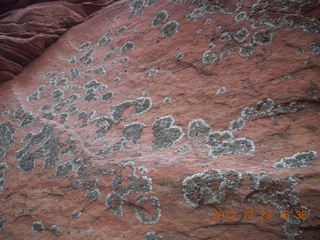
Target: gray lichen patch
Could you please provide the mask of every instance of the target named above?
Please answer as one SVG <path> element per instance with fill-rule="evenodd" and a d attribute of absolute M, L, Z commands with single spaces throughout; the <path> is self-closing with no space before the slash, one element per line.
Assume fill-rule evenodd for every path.
<path fill-rule="evenodd" d="M 98 87 L 98 91 L 101 93 L 103 93 L 108 89 L 108 85 L 104 84 L 102 84 Z"/>
<path fill-rule="evenodd" d="M 74 105 L 70 105 L 70 107 L 69 105 L 67 109 L 66 107 L 66 112 L 71 113 L 69 114 L 74 114 L 78 112 L 78 108 Z"/>
<path fill-rule="evenodd" d="M 244 118 L 251 118 L 256 117 L 260 115 L 260 113 L 257 109 L 256 111 L 256 108 L 250 107 L 245 107 L 245 108 L 241 110 L 241 116 Z"/>
<path fill-rule="evenodd" d="M 114 94 L 112 91 L 109 91 L 107 92 L 103 95 L 102 95 L 101 99 L 104 100 L 111 100 L 113 98 Z"/>
<path fill-rule="evenodd" d="M 136 144 L 138 140 L 141 136 L 143 129 L 146 126 L 142 123 L 136 122 L 132 123 L 131 123 L 125 126 L 123 132 L 123 136 L 128 140 L 135 144 Z"/>
<path fill-rule="evenodd" d="M 153 142 L 154 143 L 153 148 L 157 150 L 164 149 L 171 147 L 178 141 L 181 140 L 184 135 L 184 134 L 181 128 L 176 126 L 173 126 L 174 120 L 172 116 L 171 115 L 167 115 L 167 116 L 162 117 L 155 120 L 152 127 L 155 138 Z"/>
<path fill-rule="evenodd" d="M 212 19 L 211 18 L 207 18 L 205 21 L 205 25 L 206 23 L 207 25 L 212 23 Z"/>
<path fill-rule="evenodd" d="M 73 164 L 69 162 L 65 162 L 67 163 L 62 164 L 57 167 L 56 176 L 60 178 L 64 178 L 68 176 L 71 172 L 73 168 Z"/>
<path fill-rule="evenodd" d="M 40 110 L 41 112 L 49 110 L 51 107 L 49 105 L 45 104 L 43 105 L 39 108 L 39 112 Z"/>
<path fill-rule="evenodd" d="M 300 227 L 296 225 L 288 224 L 287 223 L 282 226 L 282 228 L 284 233 L 288 240 L 289 239 L 296 239 L 296 237 L 298 237 L 302 232 L 303 231 L 299 228 Z"/>
<path fill-rule="evenodd" d="M 253 118 L 261 115 L 266 114 L 272 119 L 276 118 L 277 116 L 286 114 L 290 113 L 294 113 L 304 108 L 305 107 L 301 104 L 297 102 L 292 102 L 281 104 L 277 104 L 273 99 L 267 98 L 262 101 L 260 101 L 256 104 L 257 106 L 256 108 L 252 107 L 245 107 L 245 108 L 241 110 L 241 116 L 244 118 Z"/>
<path fill-rule="evenodd" d="M 23 106 L 19 107 L 14 113 L 14 119 L 17 120 L 21 121 L 23 118 L 23 117 L 25 110 Z"/>
<path fill-rule="evenodd" d="M 60 123 L 62 124 L 66 123 L 66 122 L 69 118 L 69 114 L 64 112 L 65 113 L 61 113 L 60 116 Z"/>
<path fill-rule="evenodd" d="M 101 85 L 101 81 L 100 83 L 99 81 L 94 79 L 95 80 L 92 80 L 88 82 L 84 85 L 84 89 L 88 89 L 92 88 L 96 89 L 97 88 Z"/>
<path fill-rule="evenodd" d="M 92 121 L 90 122 L 92 123 L 96 123 L 97 128 L 98 128 L 96 132 L 97 132 L 98 136 L 97 136 L 98 138 L 103 137 L 108 130 L 112 127 L 113 123 L 112 119 L 110 117 L 102 115 L 98 117 Z"/>
<path fill-rule="evenodd" d="M 247 39 L 249 35 L 249 31 L 248 29 L 244 27 L 245 28 L 243 28 L 239 30 L 235 33 L 234 33 L 233 37 L 238 43 L 242 43 L 243 42 Z"/>
<path fill-rule="evenodd" d="M 42 232 L 46 229 L 45 228 L 42 222 L 40 221 L 35 221 L 37 222 L 33 222 L 32 225 L 32 231 L 35 232 Z"/>
<path fill-rule="evenodd" d="M 52 106 L 52 111 L 50 112 L 55 113 L 57 113 L 61 111 L 69 102 L 69 100 L 67 99 L 60 98 L 58 103 Z"/>
<path fill-rule="evenodd" d="M 182 60 L 184 56 L 184 54 L 180 52 L 180 53 L 177 54 L 176 59 L 178 61 Z"/>
<path fill-rule="evenodd" d="M 67 84 L 68 80 L 67 78 L 58 78 L 56 84 L 56 86 L 60 86 L 64 85 L 65 86 Z"/>
<path fill-rule="evenodd" d="M 240 48 L 239 53 L 240 56 L 243 57 L 250 57 L 253 53 L 253 51 L 254 49 L 252 44 L 245 44 L 244 46 Z"/>
<path fill-rule="evenodd" d="M 116 105 L 111 106 L 112 118 L 116 123 L 120 122 L 122 120 L 121 118 L 125 110 L 126 110 L 134 104 L 135 103 L 131 100 L 126 100 L 128 101 L 125 101 Z"/>
<path fill-rule="evenodd" d="M 49 113 L 45 113 L 43 114 L 43 118 L 50 120 L 54 120 L 56 116 L 54 113 L 50 112 Z"/>
<path fill-rule="evenodd" d="M 147 224 L 157 224 L 160 219 L 161 215 L 160 202 L 158 198 L 154 196 L 150 196 L 152 197 L 143 197 L 140 199 L 136 201 L 135 206 L 136 216 L 138 220 L 142 223 Z M 155 209 L 154 213 L 151 216 L 150 211 L 148 211 L 144 210 L 143 206 L 148 202 L 149 200 Z"/>
<path fill-rule="evenodd" d="M 52 98 L 57 99 L 57 100 L 63 98 L 64 94 L 64 91 L 60 89 L 56 89 L 58 90 L 54 90 L 51 95 L 52 95 Z"/>
<path fill-rule="evenodd" d="M 233 139 L 233 135 L 232 132 L 228 131 L 224 131 L 220 132 L 221 131 L 216 131 L 211 133 L 210 133 L 207 138 L 207 145 L 210 147 L 215 147 L 221 145 L 222 142 L 227 142 L 232 140 Z"/>
<path fill-rule="evenodd" d="M 150 7 L 151 6 L 152 6 L 160 0 L 148 0 L 146 4 L 146 6 Z"/>
<path fill-rule="evenodd" d="M 299 201 L 300 201 L 298 195 L 299 191 L 292 187 L 296 186 L 289 183 L 292 182 L 292 176 L 285 179 L 274 179 L 270 176 L 265 174 L 266 173 L 261 173 L 256 176 L 249 172 L 248 176 L 252 183 L 251 187 L 254 191 L 254 193 L 250 195 L 247 199 L 248 202 L 252 202 L 259 203 L 266 205 L 270 205 L 280 210 L 289 210 L 298 205 Z"/>
<path fill-rule="evenodd" d="M 77 69 L 74 68 L 70 69 L 71 80 L 73 80 L 79 77 L 80 75 L 80 71 Z"/>
<path fill-rule="evenodd" d="M 186 145 L 183 145 L 174 152 L 181 154 L 185 154 L 193 152 L 192 147 L 190 145 L 184 144 Z"/>
<path fill-rule="evenodd" d="M 168 97 L 164 98 L 163 102 L 164 104 L 168 104 L 172 102 L 172 99 Z"/>
<path fill-rule="evenodd" d="M 18 164 L 20 169 L 24 172 L 27 173 L 29 173 L 33 171 L 35 167 L 35 160 L 43 157 L 44 155 L 43 149 L 40 148 L 38 151 L 31 152 L 28 152 L 21 157 L 23 158 L 20 159 Z"/>
<path fill-rule="evenodd" d="M 83 42 L 79 47 L 80 50 L 83 50 L 87 48 L 91 45 L 91 42 L 89 41 L 85 42 Z"/>
<path fill-rule="evenodd" d="M 0 116 L 3 117 L 9 116 L 8 115 L 12 112 L 9 110 L 5 111 L 3 111 Z"/>
<path fill-rule="evenodd" d="M 32 113 L 30 112 L 26 112 L 24 108 L 21 105 L 14 113 L 14 119 L 20 121 L 20 127 L 23 128 L 31 124 L 33 121 Z M 0 134 L 1 132 L 1 124 L 0 126 Z"/>
<path fill-rule="evenodd" d="M 297 153 L 290 157 L 286 157 L 281 159 L 277 162 L 273 164 L 273 167 L 277 169 L 286 168 L 302 168 L 313 164 L 313 163 L 317 158 L 317 152 L 315 151 L 309 151 L 307 152 L 301 152 Z"/>
<path fill-rule="evenodd" d="M 123 65 L 123 64 L 127 64 L 129 60 L 129 57 L 125 57 L 125 58 L 119 60 L 119 63 Z"/>
<path fill-rule="evenodd" d="M 144 238 L 146 239 L 144 240 L 163 240 L 163 236 L 160 234 L 158 234 L 154 232 L 149 232 L 147 233 L 146 233 Z"/>
<path fill-rule="evenodd" d="M 3 229 L 4 228 L 6 224 L 6 220 L 2 218 L 0 218 L 0 229 Z"/>
<path fill-rule="evenodd" d="M 11 121 L 8 121 L 4 122 L 0 122 L 0 144 L 7 145 L 9 145 L 13 143 L 14 141 L 13 135 L 15 131 L 13 127 L 13 123 Z"/>
<path fill-rule="evenodd" d="M 79 99 L 80 99 L 80 95 L 78 94 L 71 94 L 69 98 L 70 99 L 70 103 L 71 103 Z"/>
<path fill-rule="evenodd" d="M 247 13 L 244 11 L 239 12 L 237 15 L 236 15 L 234 20 L 238 22 L 245 20 L 247 17 Z"/>
<path fill-rule="evenodd" d="M 126 26 L 122 26 L 118 28 L 118 34 L 120 35 L 124 33 L 127 29 L 127 27 Z"/>
<path fill-rule="evenodd" d="M 73 58 L 72 56 L 69 60 L 69 64 L 76 64 L 77 62 L 77 58 L 73 56 Z"/>
<path fill-rule="evenodd" d="M 189 122 L 188 133 L 188 138 L 192 140 L 196 138 L 203 137 L 207 138 L 206 137 L 208 136 L 212 129 L 203 119 L 195 119 Z"/>
<path fill-rule="evenodd" d="M 100 74 L 106 74 L 106 70 L 105 70 L 104 66 L 100 66 L 95 69 L 95 73 Z"/>
<path fill-rule="evenodd" d="M 145 5 L 145 0 L 136 0 L 134 1 L 133 1 L 130 7 L 131 13 L 134 14 L 139 14 L 143 12 Z"/>
<path fill-rule="evenodd" d="M 239 118 L 235 120 L 233 120 L 230 122 L 230 126 L 229 127 L 230 131 L 235 132 L 241 130 L 245 125 L 245 120 L 243 118 Z"/>
<path fill-rule="evenodd" d="M 275 32 L 273 28 L 269 28 L 267 29 L 261 30 L 254 33 L 253 38 L 253 43 L 260 45 L 266 45 L 271 44 L 272 41 L 274 36 Z"/>
<path fill-rule="evenodd" d="M 142 194 L 146 194 L 152 192 L 152 179 L 146 176 L 141 176 L 143 177 L 139 177 L 136 179 L 134 179 L 133 184 L 133 190 L 135 193 Z"/>
<path fill-rule="evenodd" d="M 94 190 L 89 190 L 88 189 L 87 194 L 86 196 L 89 202 L 92 202 L 96 200 L 100 197 L 100 193 L 99 189 L 92 189 Z"/>
<path fill-rule="evenodd" d="M 92 54 L 95 50 L 93 47 L 92 49 L 88 50 L 84 55 L 80 57 L 79 62 L 83 64 L 90 64 L 93 60 L 91 56 Z"/>
<path fill-rule="evenodd" d="M 52 135 L 44 142 L 43 146 L 46 151 L 47 151 L 47 155 L 44 160 L 44 167 L 47 168 L 55 168 L 59 160 L 59 151 L 58 146 L 59 148 L 59 142 L 57 137 Z"/>
<path fill-rule="evenodd" d="M 232 142 L 232 154 L 249 154 L 255 151 L 255 146 L 253 141 L 249 139 L 245 138 L 238 138 Z"/>
<path fill-rule="evenodd" d="M 225 32 L 223 33 L 222 33 L 220 37 L 220 41 L 225 42 L 230 41 L 232 38 L 231 34 L 229 32 Z"/>
<path fill-rule="evenodd" d="M 0 159 L 5 157 L 6 154 L 6 150 L 4 148 L 0 147 Z"/>
<path fill-rule="evenodd" d="M 202 18 L 205 13 L 205 10 L 202 6 L 201 8 L 197 8 L 192 11 L 191 13 L 186 16 L 187 19 L 200 20 L 198 19 Z"/>
<path fill-rule="evenodd" d="M 113 56 L 117 54 L 117 50 L 113 49 L 109 51 L 108 51 L 105 57 L 104 56 L 104 61 L 106 61 L 113 57 Z"/>
<path fill-rule="evenodd" d="M 112 40 L 112 39 L 105 36 L 104 36 L 100 38 L 98 42 L 98 46 L 102 46 L 111 44 Z"/>
<path fill-rule="evenodd" d="M 55 236 L 59 237 L 61 235 L 60 228 L 60 227 L 56 225 L 52 225 L 51 227 L 50 225 L 50 232 L 52 232 Z"/>
<path fill-rule="evenodd" d="M 163 36 L 166 38 L 170 38 L 174 36 L 179 30 L 179 23 L 175 21 L 171 21 L 167 23 L 166 23 L 163 28 L 162 30 L 163 32 Z"/>
<path fill-rule="evenodd" d="M 138 98 L 134 101 L 135 111 L 136 114 L 141 114 L 150 110 L 152 106 L 152 102 L 151 98 L 139 97 L 141 98 Z"/>
<path fill-rule="evenodd" d="M 116 193 L 112 193 L 108 195 L 105 200 L 105 205 L 107 208 L 107 209 L 112 211 L 115 215 L 119 217 L 123 217 L 123 208 L 122 210 L 123 202 L 123 198 L 117 194 Z"/>
<path fill-rule="evenodd" d="M 83 111 L 78 114 L 78 119 L 82 121 L 81 126 L 79 127 L 83 127 L 88 126 L 90 118 L 90 115 L 87 113 Z"/>
<path fill-rule="evenodd" d="M 153 27 L 157 27 L 164 23 L 168 17 L 168 12 L 165 10 L 161 10 L 163 11 L 158 12 L 155 16 L 152 21 L 152 25 Z"/>
<path fill-rule="evenodd" d="M 207 137 L 207 145 L 211 151 L 209 152 L 209 156 L 215 158 L 222 157 L 220 156 L 231 154 L 249 154 L 255 151 L 255 146 L 253 141 L 249 139 L 245 138 L 240 138 L 233 140 L 233 136 L 232 131 L 221 131 L 223 132 L 216 131 L 216 132 L 209 133 L 211 134 Z"/>
<path fill-rule="evenodd" d="M 71 214 L 71 218 L 77 218 L 81 216 L 82 214 L 82 212 L 80 211 L 73 211 L 72 216 Z"/>
<path fill-rule="evenodd" d="M 158 69 L 150 69 L 148 72 L 148 77 L 151 77 L 157 74 L 159 71 Z"/>
<path fill-rule="evenodd" d="M 217 204 L 222 203 L 225 199 L 225 191 L 228 184 L 226 181 L 226 177 L 222 171 L 218 169 L 214 169 L 209 171 L 207 170 L 201 173 L 197 173 L 191 176 L 189 176 L 184 179 L 182 184 L 183 188 L 183 195 L 185 200 L 187 204 L 195 208 L 202 204 Z M 217 186 L 216 189 L 213 189 L 213 182 Z"/>
<path fill-rule="evenodd" d="M 223 94 L 227 92 L 227 88 L 225 87 L 220 87 L 216 92 L 217 95 Z"/>
<path fill-rule="evenodd" d="M 320 43 L 312 43 L 309 45 L 312 51 L 312 54 L 315 55 L 320 55 Z"/>
<path fill-rule="evenodd" d="M 209 50 L 205 52 L 204 53 L 202 57 L 202 63 L 206 65 L 215 63 L 218 59 L 218 57 L 210 50 Z"/>
<path fill-rule="evenodd" d="M 40 92 L 38 91 L 33 92 L 29 97 L 28 95 L 27 101 L 31 102 L 38 101 L 40 98 Z"/>
<path fill-rule="evenodd" d="M 128 42 L 125 43 L 121 48 L 121 52 L 124 53 L 125 53 L 133 49 L 135 45 L 133 42 L 128 41 Z"/>
<path fill-rule="evenodd" d="M 96 95 L 97 90 L 94 88 L 89 88 L 91 89 L 87 89 L 84 97 L 84 100 L 89 102 L 96 101 L 99 99 Z"/>

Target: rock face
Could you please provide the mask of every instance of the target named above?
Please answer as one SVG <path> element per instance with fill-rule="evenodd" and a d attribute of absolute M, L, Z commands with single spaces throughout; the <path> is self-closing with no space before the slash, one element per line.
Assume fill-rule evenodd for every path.
<path fill-rule="evenodd" d="M 71 27 L 80 23 L 91 14 L 99 9 L 116 1 L 111 0 L 107 1 L 97 1 L 80 3 L 84 1 L 55 1 L 51 2 L 45 1 L 6 1 L 0 5 L 2 11 L 7 10 L 11 10 L 0 15 L 0 82 L 12 79 L 22 70 L 24 66 L 38 56 L 51 44 L 55 41 L 67 30 Z M 34 2 L 36 4 L 30 4 Z"/>
<path fill-rule="evenodd" d="M 153 240 L 166 239 L 182 240 L 215 239 L 319 239 L 319 204 L 320 188 L 319 184 L 320 84 L 319 58 L 320 52 L 319 5 L 318 1 L 284 1 L 274 0 L 220 1 L 136 0 L 110 4 L 89 19 L 66 32 L 39 57 L 25 67 L 17 77 L 0 85 L 0 191 L 0 239 L 137 239 Z M 81 21 L 81 15 L 71 14 L 73 22 Z M 19 13 L 7 17 L 19 18 Z"/>

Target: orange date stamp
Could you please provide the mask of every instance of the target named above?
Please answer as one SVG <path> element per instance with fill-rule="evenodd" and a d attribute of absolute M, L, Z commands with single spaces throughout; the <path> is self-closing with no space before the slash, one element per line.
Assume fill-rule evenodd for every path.
<path fill-rule="evenodd" d="M 283 219 L 296 218 L 294 219 L 304 220 L 310 217 L 308 211 L 302 210 L 298 210 L 291 212 L 287 210 L 274 211 L 270 210 L 256 210 L 250 209 L 252 210 L 235 211 L 237 210 L 214 210 L 209 214 L 211 219 L 214 220 L 233 220 L 239 218 L 243 218 L 247 220 L 259 219 L 264 220 L 269 220 L 273 219 L 274 216 L 279 217 Z"/>

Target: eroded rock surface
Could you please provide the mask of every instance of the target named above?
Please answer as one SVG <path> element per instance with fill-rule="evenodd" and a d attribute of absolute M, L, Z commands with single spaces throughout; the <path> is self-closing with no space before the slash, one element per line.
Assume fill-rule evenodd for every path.
<path fill-rule="evenodd" d="M 90 15 L 103 7 L 116 2 L 116 0 L 82 1 L 77 0 L 57 1 L 9 1 L 2 2 L 0 5 L 2 15 L 0 15 L 0 82 L 12 79 L 22 70 L 24 66 L 33 60 L 38 56 L 51 44 L 56 40 L 71 27 L 82 22 Z"/>
<path fill-rule="evenodd" d="M 178 240 L 219 239 L 319 239 L 319 198 L 320 104 L 319 61 L 320 52 L 319 1 L 290 1 L 268 0 L 227 1 L 135 0 L 110 4 L 83 23 L 73 27 L 28 66 L 14 79 L 0 84 L 0 239 L 87 239 Z"/>

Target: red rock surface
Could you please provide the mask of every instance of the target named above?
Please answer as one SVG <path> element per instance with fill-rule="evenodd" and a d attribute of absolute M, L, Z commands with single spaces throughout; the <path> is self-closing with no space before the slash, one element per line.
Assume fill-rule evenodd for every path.
<path fill-rule="evenodd" d="M 282 5 L 277 1 L 247 1 L 232 13 L 228 11 L 237 5 L 232 0 L 225 7 L 218 1 L 208 1 L 200 10 L 201 4 L 181 1 L 138 1 L 113 3 L 88 20 L 72 28 L 29 65 L 13 80 L 0 84 L 1 96 L 0 146 L 3 152 L 1 160 L 3 168 L 0 214 L 2 226 L 0 233 L 1 239 L 145 239 L 192 239 L 319 239 L 319 150 L 320 119 L 319 60 L 320 45 L 317 0 L 305 5 L 296 1 Z M 279 214 L 288 212 L 290 219 L 281 218 Z M 208 13 L 208 7 L 216 12 Z M 138 7 L 143 2 L 145 7 Z"/>

